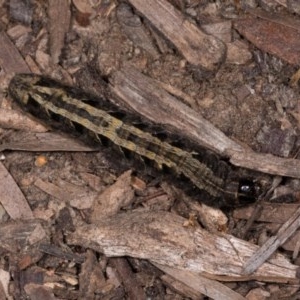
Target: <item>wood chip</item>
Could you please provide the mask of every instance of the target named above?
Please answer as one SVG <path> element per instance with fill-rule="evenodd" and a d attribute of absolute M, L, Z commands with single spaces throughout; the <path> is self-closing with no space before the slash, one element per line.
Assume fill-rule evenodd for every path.
<path fill-rule="evenodd" d="M 58 63 L 62 48 L 64 45 L 65 34 L 68 32 L 70 26 L 71 14 L 69 1 L 61 0 L 53 0 L 49 2 L 48 12 L 49 18 L 50 50 L 51 62 L 54 64 Z"/>
<path fill-rule="evenodd" d="M 7 33 L 10 38 L 15 40 L 27 34 L 33 30 L 29 27 L 21 25 L 16 25 L 8 30 Z"/>
<path fill-rule="evenodd" d="M 108 217 L 116 214 L 120 209 L 122 207 L 129 205 L 133 200 L 134 194 L 134 190 L 131 185 L 131 170 L 124 173 L 119 177 L 115 183 L 108 188 L 96 198 L 94 203 L 92 216 L 91 218 L 92 222 L 95 222 L 104 218 L 104 217 Z"/>
<path fill-rule="evenodd" d="M 45 285 L 37 284 L 33 283 L 29 283 L 24 286 L 24 289 L 26 293 L 30 299 L 42 299 L 53 300 L 57 299 L 54 295 L 54 294 L 51 288 L 50 288 Z"/>
<path fill-rule="evenodd" d="M 149 20 L 155 28 L 156 28 L 169 40 L 173 43 L 191 65 L 210 71 L 216 71 L 223 60 L 224 60 L 226 51 L 225 45 L 218 39 L 201 31 L 196 25 L 188 21 L 186 17 L 166 0 L 153 0 L 150 2 L 146 2 L 143 0 L 129 0 L 129 2 Z"/>
<path fill-rule="evenodd" d="M 248 19 L 239 20 L 235 21 L 234 26 L 237 30 L 257 47 L 263 51 L 275 55 L 293 65 L 299 65 L 300 61 L 300 37 L 299 28 L 298 30 L 278 23 L 255 18 L 246 18 Z M 289 45 L 288 47 L 285 45 Z"/>
<path fill-rule="evenodd" d="M 30 118 L 22 112 L 18 111 L 1 108 L 0 111 L 0 125 L 2 128 L 15 129 L 27 131 L 42 132 L 46 132 L 47 128 L 40 123 Z"/>
<path fill-rule="evenodd" d="M 240 65 L 246 64 L 246 63 L 251 61 L 252 55 L 250 51 L 245 45 L 245 44 L 239 41 L 235 41 L 231 43 L 228 43 L 227 46 L 227 53 L 226 62 L 231 64 Z"/>
<path fill-rule="evenodd" d="M 80 288 L 79 299 L 93 299 L 95 294 L 97 290 L 99 291 L 106 284 L 106 280 L 102 271 L 100 264 L 98 263 L 96 255 L 89 249 L 86 254 L 86 258 L 85 262 L 81 266 L 81 270 L 79 276 L 79 286 Z"/>
<path fill-rule="evenodd" d="M 0 283 L 1 281 L 0 288 L 0 299 L 9 299 L 9 289 L 10 273 L 2 269 L 0 269 Z"/>
<path fill-rule="evenodd" d="M 84 14 L 89 14 L 90 16 L 93 12 L 93 9 L 91 3 L 91 1 L 85 0 L 73 0 L 72 2 L 74 6 L 75 6 L 77 10 Z"/>
<path fill-rule="evenodd" d="M 240 295 L 224 285 L 214 280 L 209 279 L 202 276 L 196 273 L 189 272 L 182 270 L 177 269 L 155 263 L 154 265 L 180 282 L 184 283 L 188 287 L 193 290 L 194 295 L 197 292 L 201 294 L 195 299 L 199 299 L 202 293 L 203 294 L 213 299 L 232 300 L 241 300 L 246 299 Z M 186 293 L 186 287 L 184 290 L 184 296 L 189 294 L 192 292 Z"/>
<path fill-rule="evenodd" d="M 7 150 L 12 150 L 31 151 L 35 152 L 44 151 L 62 151 L 69 152 L 67 151 L 78 152 L 85 152 L 96 151 L 100 148 L 93 148 L 85 145 L 81 142 L 76 139 L 63 135 L 60 133 L 54 133 L 50 132 L 44 133 L 34 133 L 16 132 L 9 140 L 5 140 L 0 146 L 0 151 Z"/>
<path fill-rule="evenodd" d="M 205 24 L 201 26 L 205 31 L 207 33 L 219 38 L 221 40 L 225 43 L 230 43 L 232 40 L 232 22 L 230 21 L 224 21 L 220 22 L 213 23 L 207 24 Z"/>
<path fill-rule="evenodd" d="M 0 201 L 4 208 L 11 218 L 15 220 L 18 219 L 30 219 L 34 217 L 26 199 L 14 180 L 13 178 L 1 162 L 0 164 L 0 194 L 1 196 Z"/>
<path fill-rule="evenodd" d="M 180 281 L 169 275 L 165 274 L 160 277 L 164 285 L 165 285 L 172 290 L 174 290 L 182 295 L 189 298 L 193 300 L 197 300 L 202 298 L 201 297 L 204 295 L 202 293 L 189 287 L 191 286 L 186 285 Z M 157 265 L 155 266 L 159 268 L 159 265 Z M 176 272 L 177 274 L 177 269 L 174 269 Z M 187 277 L 189 278 L 188 274 Z"/>
<path fill-rule="evenodd" d="M 74 185 L 66 182 L 61 181 L 59 185 L 37 179 L 35 183 L 35 186 L 52 196 L 60 200 L 65 202 L 69 202 L 72 207 L 76 207 L 78 209 L 84 209 L 91 208 L 97 194 L 97 193 L 92 191 L 88 188 L 83 187 Z"/>
<path fill-rule="evenodd" d="M 259 214 L 256 219 L 257 222 L 265 222 L 278 224 L 282 224 L 286 222 L 291 216 L 299 207 L 298 203 L 293 204 L 281 203 L 263 203 L 262 207 Z M 255 208 L 248 206 L 250 207 L 239 208 L 235 209 L 233 213 L 233 217 L 237 219 L 247 219 L 251 217 Z"/>
<path fill-rule="evenodd" d="M 1 47 L 0 48 L 1 66 L 7 74 L 18 73 L 29 73 L 30 71 L 28 67 L 24 61 L 22 56 L 20 54 L 15 46 L 8 37 L 3 30 L 0 33 L 0 43 Z"/>

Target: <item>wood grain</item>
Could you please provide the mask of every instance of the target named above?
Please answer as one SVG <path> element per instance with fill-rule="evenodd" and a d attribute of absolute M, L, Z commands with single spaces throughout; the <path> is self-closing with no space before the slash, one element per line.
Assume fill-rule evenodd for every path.
<path fill-rule="evenodd" d="M 278 254 L 266 262 L 253 274 L 245 276 L 241 275 L 244 263 L 259 247 L 229 235 L 210 233 L 200 228 L 188 227 L 183 226 L 186 219 L 174 214 L 163 212 L 149 212 L 133 211 L 111 217 L 91 225 L 82 226 L 67 237 L 69 243 L 91 248 L 108 256 L 129 256 L 147 259 L 155 263 L 203 274 L 208 277 L 225 281 L 232 281 L 257 280 L 277 282 L 297 281 L 296 274 L 297 266 L 292 264 L 282 255 Z"/>

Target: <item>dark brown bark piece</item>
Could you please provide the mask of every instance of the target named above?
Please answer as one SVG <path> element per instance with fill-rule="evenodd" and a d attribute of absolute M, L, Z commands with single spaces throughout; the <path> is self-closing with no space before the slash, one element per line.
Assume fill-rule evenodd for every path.
<path fill-rule="evenodd" d="M 29 249 L 29 247 L 35 245 L 40 242 L 44 242 L 48 240 L 47 234 L 45 230 L 41 225 L 39 221 L 35 220 L 30 220 L 26 221 L 22 221 L 5 223 L 0 226 L 0 244 L 2 248 L 9 252 L 15 253 L 19 253 L 20 250 L 25 251 Z"/>
<path fill-rule="evenodd" d="M 116 268 L 118 274 L 120 278 L 124 285 L 127 294 L 129 298 L 134 300 L 145 299 L 145 294 L 142 288 L 142 287 L 137 284 L 137 280 L 134 275 L 128 263 L 125 258 L 112 258 L 114 259 L 110 259 L 110 262 L 114 268 Z"/>
<path fill-rule="evenodd" d="M 65 249 L 63 249 L 59 247 L 52 244 L 49 244 L 41 243 L 38 248 L 41 252 L 49 254 L 49 255 L 61 258 L 63 260 L 67 260 L 75 262 L 79 264 L 83 263 L 84 261 L 84 257 L 80 255 L 71 252 L 66 252 Z"/>
<path fill-rule="evenodd" d="M 80 288 L 79 295 L 79 299 L 94 299 L 94 296 L 97 290 L 106 285 L 106 280 L 102 271 L 101 266 L 92 250 L 88 250 L 86 254 L 86 261 L 82 264 L 81 271 L 79 275 L 79 284 Z"/>
<path fill-rule="evenodd" d="M 238 20 L 234 22 L 234 27 L 244 36 L 252 43 L 258 48 L 265 52 L 272 54 L 284 60 L 293 65 L 299 65 L 300 61 L 300 34 L 299 30 L 289 27 L 273 22 L 259 19 L 255 18 L 248 18 L 246 19 Z"/>
<path fill-rule="evenodd" d="M 153 122 L 174 128 L 179 134 L 187 136 L 201 145 L 210 149 L 222 155 L 226 155 L 226 150 L 230 149 L 238 151 L 243 151 L 242 147 L 227 137 L 219 130 L 188 106 L 179 101 L 158 85 L 156 81 L 142 74 L 137 70 L 129 66 L 125 66 L 122 70 L 116 72 L 111 80 L 111 90 L 129 107 Z"/>

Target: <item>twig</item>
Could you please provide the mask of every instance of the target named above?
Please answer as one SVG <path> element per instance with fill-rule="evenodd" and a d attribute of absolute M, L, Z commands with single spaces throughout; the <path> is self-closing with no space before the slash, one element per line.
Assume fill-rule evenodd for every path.
<path fill-rule="evenodd" d="M 245 264 L 242 273 L 243 275 L 247 275 L 252 273 L 258 269 L 278 248 L 281 245 L 289 238 L 291 237 L 300 226 L 300 206 L 297 210 L 290 218 L 287 222 L 285 222 L 276 235 L 272 237 L 260 248 L 255 252 Z"/>

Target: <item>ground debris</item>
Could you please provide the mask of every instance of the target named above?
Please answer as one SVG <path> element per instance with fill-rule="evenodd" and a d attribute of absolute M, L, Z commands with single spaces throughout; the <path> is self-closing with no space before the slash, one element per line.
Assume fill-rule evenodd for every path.
<path fill-rule="evenodd" d="M 299 229 L 284 225 L 299 208 L 300 171 L 298 138 L 300 125 L 299 86 L 299 21 L 295 15 L 300 13 L 297 1 L 261 1 L 252 9 L 250 1 L 122 0 L 94 1 L 79 0 L 67 1 L 12 1 L 0 4 L 2 30 L 0 34 L 0 85 L 1 93 L 0 124 L 1 175 L 0 196 L 0 299 L 154 299 L 199 299 L 206 296 L 215 299 L 299 299 Z M 203 146 L 232 166 L 238 176 L 254 179 L 261 189 L 259 204 L 228 210 L 216 209 L 185 193 L 186 182 L 164 170 L 156 170 L 140 157 L 124 152 L 117 158 L 105 140 L 95 148 L 59 131 L 54 132 L 18 109 L 8 94 L 7 87 L 14 73 L 32 73 L 50 77 L 115 102 L 120 109 L 109 113 L 125 121 L 130 120 L 142 131 L 149 121 L 157 123 L 151 129 L 159 139 L 165 140 L 174 133 L 176 146 L 188 148 L 189 142 Z M 262 248 L 267 255 L 249 272 L 247 261 L 252 262 Z M 220 173 L 222 162 L 212 159 L 210 168 Z M 137 112 L 141 117 L 132 121 L 122 109 Z M 286 241 L 286 231 L 281 235 L 283 226 L 296 233 Z M 276 248 L 267 245 L 275 239 Z M 133 157 L 139 164 L 131 163 Z"/>

